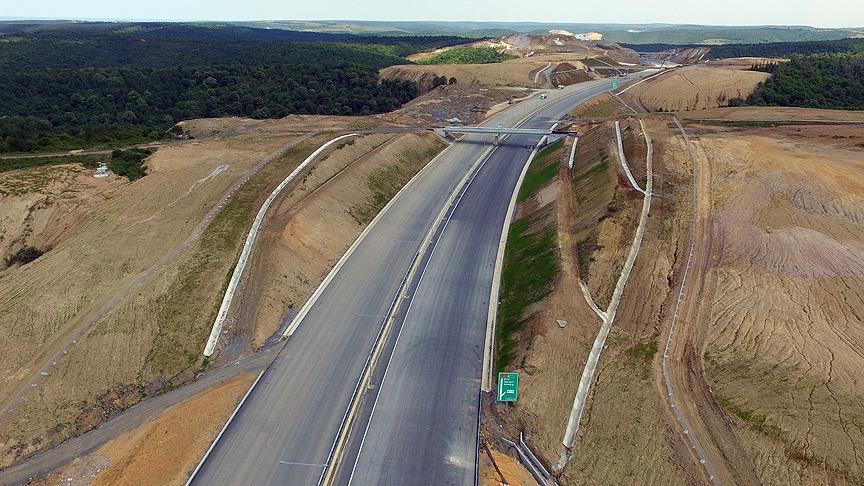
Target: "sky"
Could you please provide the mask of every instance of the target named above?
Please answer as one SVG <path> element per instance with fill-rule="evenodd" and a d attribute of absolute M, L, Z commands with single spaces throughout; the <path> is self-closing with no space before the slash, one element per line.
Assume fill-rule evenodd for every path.
<path fill-rule="evenodd" d="M 538 2 L 519 0 L 436 0 L 432 1 L 402 0 L 166 0 L 127 1 L 119 0 L 0 0 L 0 18 L 45 18 L 109 20 L 295 20 L 335 19 L 344 20 L 433 20 L 478 21 L 532 21 L 556 23 L 661 23 L 723 25 L 807 25 L 817 27 L 864 27 L 864 0 L 833 0 L 829 1 L 791 0 L 608 0 L 601 1 L 549 0 Z"/>

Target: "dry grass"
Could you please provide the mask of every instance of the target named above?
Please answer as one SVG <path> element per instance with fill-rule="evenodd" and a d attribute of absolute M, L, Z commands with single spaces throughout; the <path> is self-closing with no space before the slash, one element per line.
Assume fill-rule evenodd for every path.
<path fill-rule="evenodd" d="M 509 425 L 524 429 L 542 457 L 550 464 L 556 464 L 564 449 L 561 442 L 580 374 L 598 327 L 598 318 L 584 300 L 577 280 L 586 273 L 594 294 L 603 293 L 616 280 L 635 228 L 630 214 L 641 200 L 630 197 L 627 183 L 619 173 L 613 132 L 607 123 L 587 132 L 580 138 L 571 183 L 565 183 L 567 171 L 558 187 L 558 237 L 562 271 L 554 290 L 531 322 L 536 334 L 525 356 L 520 400 L 513 409 L 498 409 Z M 669 202 L 657 204 L 661 208 L 669 204 L 670 220 L 653 216 L 664 211 L 654 208 L 642 249 L 622 303 L 598 373 L 571 460 L 559 478 L 560 484 L 681 484 L 688 482 L 689 473 L 682 470 L 674 436 L 662 417 L 663 403 L 653 377 L 657 321 L 663 313 L 663 302 L 669 293 L 667 278 L 674 261 L 675 242 L 685 224 L 671 202 L 686 194 L 686 182 L 680 194 L 669 194 Z M 655 143 L 655 186 L 658 191 L 667 189 L 663 183 L 668 171 L 658 161 L 671 161 L 673 154 L 663 143 Z M 645 166 L 644 155 L 636 145 L 643 142 L 640 138 L 625 136 L 632 167 Z M 648 123 L 655 137 L 670 132 L 663 122 Z M 581 255 L 582 242 L 592 237 L 597 239 L 596 247 L 589 248 Z M 563 330 L 555 324 L 556 318 L 568 321 Z M 584 260 L 591 264 L 582 269 Z"/>
<path fill-rule="evenodd" d="M 383 205 L 387 195 L 391 196 L 443 148 L 443 143 L 431 134 L 371 135 L 357 139 L 355 143 L 334 152 L 308 175 L 301 186 L 276 208 L 264 234 L 254 262 L 255 277 L 245 284 L 242 300 L 235 307 L 244 307 L 252 316 L 249 323 L 241 317 L 240 328 L 254 338 L 254 343 L 259 344 L 276 331 L 287 315 L 303 303 L 333 265 Z"/>
<path fill-rule="evenodd" d="M 663 199 L 653 201 L 650 217 L 639 255 L 621 301 L 613 328 L 602 356 L 570 460 L 561 477 L 561 484 L 685 484 L 693 482 L 694 474 L 681 464 L 689 465 L 686 450 L 682 453 L 678 439 L 664 416 L 664 396 L 655 380 L 659 342 L 658 327 L 668 311 L 666 303 L 673 293 L 670 283 L 680 239 L 687 229 L 689 196 L 685 168 L 686 153 L 678 146 L 664 141 L 674 134 L 664 120 L 648 120 L 647 127 L 654 140 L 655 193 L 663 193 Z M 634 174 L 645 167 L 645 151 L 637 147 L 645 141 L 628 135 L 625 129 L 625 151 Z M 596 323 L 581 345 L 585 356 L 596 333 Z M 584 360 L 584 356 L 571 373 L 575 388 Z M 624 246 L 628 246 L 634 231 L 632 227 L 623 234 Z M 621 269 L 610 267 L 603 274 L 613 273 L 616 279 Z M 598 267 L 589 272 L 596 277 L 602 268 Z M 559 425 L 559 434 L 563 432 L 564 422 Z M 619 177 L 620 185 L 628 184 Z"/>
<path fill-rule="evenodd" d="M 762 107 L 751 107 L 728 107 L 711 109 L 694 112 L 682 112 L 677 115 L 682 119 L 701 119 L 754 120 L 853 120 L 864 121 L 864 112 L 843 110 L 828 110 L 808 108 Z"/>
<path fill-rule="evenodd" d="M 7 399 L 48 360 L 48 372 L 35 388 L 26 387 L 27 399 L 0 423 L 0 445 L 3 464 L 63 440 L 71 434 L 86 431 L 144 397 L 190 379 L 246 229 L 264 197 L 311 151 L 333 135 L 323 134 L 289 150 L 248 181 L 195 239 L 193 229 L 233 183 L 244 177 L 249 169 L 291 139 L 303 125 L 317 120 L 278 120 L 244 129 L 243 119 L 191 121 L 218 133 L 208 138 L 163 147 L 148 161 L 149 175 L 133 183 L 91 179 L 86 173 L 45 185 L 31 197 L 48 202 L 41 210 L 51 216 L 70 204 L 82 214 L 58 234 L 52 233 L 54 248 L 32 263 L 0 273 L 0 373 L 0 390 Z M 108 304 L 112 310 L 71 343 L 72 337 L 95 309 Z M 148 268 L 154 269 L 134 293 L 120 293 Z M 55 351 L 68 347 L 67 353 L 52 363 L 49 358 Z M 158 268 L 153 265 L 168 254 L 167 262 Z"/>
<path fill-rule="evenodd" d="M 531 87 L 535 86 L 533 79 L 535 72 L 547 66 L 547 62 L 530 58 L 513 60 L 500 63 L 488 64 L 458 64 L 436 65 L 404 65 L 387 67 L 380 72 L 382 78 L 407 80 L 416 82 L 427 90 L 431 84 L 431 78 L 437 76 L 444 76 L 448 78 L 456 78 L 458 85 L 477 85 L 487 87 L 505 86 L 516 87 Z"/>
<path fill-rule="evenodd" d="M 113 175 L 103 179 L 92 178 L 92 171 L 75 164 L 41 167 L 7 172 L 0 175 L 0 262 L 25 245 L 47 250 L 60 244 L 74 227 L 97 205 L 104 200 L 104 195 L 122 185 L 124 181 Z M 0 263 L 0 273 L 5 266 Z"/>
<path fill-rule="evenodd" d="M 334 135 L 322 134 L 297 145 L 249 179 L 191 244 L 86 332 L 50 370 L 24 402 L 0 424 L 0 443 L 5 464 L 88 430 L 144 398 L 188 381 L 202 364 L 200 353 L 247 229 L 262 200 L 309 152 Z M 258 344 L 273 332 L 287 311 L 305 298 L 363 227 L 348 214 L 351 207 L 358 205 L 376 213 L 382 198 L 387 198 L 443 148 L 443 143 L 431 133 L 398 135 L 371 135 L 337 146 L 286 192 L 264 232 L 275 237 L 274 245 L 266 245 L 266 237 L 259 242 L 268 263 L 262 269 L 257 256 L 251 281 L 264 284 L 260 317 L 253 306 L 248 330 L 229 323 L 223 345 L 231 343 L 231 332 L 243 342 Z M 255 162 L 261 151 L 285 143 L 284 130 L 296 128 L 289 123 L 258 126 L 247 135 L 225 135 L 238 129 L 237 121 L 206 121 L 202 124 L 221 133 L 210 139 L 162 149 L 150 163 L 151 173 L 137 183 L 161 184 L 162 208 L 135 207 L 147 201 L 150 194 L 104 198 L 124 209 L 97 219 L 100 224 L 145 232 L 176 227 L 189 231 L 196 221 L 195 211 L 207 211 L 209 198 L 220 197 L 222 188 L 244 174 L 234 164 Z M 75 228 L 74 235 L 31 265 L 5 273 L 14 279 L 42 262 L 81 238 L 103 237 L 102 244 L 118 245 L 108 250 L 137 251 L 140 259 L 165 246 L 146 247 L 124 242 L 122 229 L 117 235 L 91 234 L 101 227 L 89 220 Z M 18 371 L 18 377 L 26 379 L 25 355 L 15 353 L 17 343 L 51 349 L 48 330 L 34 343 L 34 332 L 42 327 L 10 334 L 2 350 L 9 359 L 2 364 Z M 227 159 L 233 162 L 230 169 L 186 186 L 183 173 L 200 174 L 202 163 L 219 164 Z M 88 289 L 74 274 L 54 276 L 53 284 L 66 281 L 86 299 Z M 20 312 L 26 298 L 38 299 L 25 293 L 7 297 L 8 310 Z M 57 335 L 70 325 L 68 315 L 58 319 Z M 295 285 L 284 286 L 284 274 L 296 278 Z M 372 177 L 384 167 L 388 177 Z M 216 152 L 213 147 L 230 147 L 230 152 Z M 148 184 L 143 191 L 157 191 L 157 186 Z M 135 188 L 135 184 L 122 184 L 121 189 Z M 50 268 L 62 270 L 62 261 Z M 11 391 L 14 382 L 3 382 Z M 256 140 L 253 150 L 245 145 Z M 41 279 L 51 274 L 35 273 Z M 172 240 L 157 242 L 167 246 Z M 180 202 L 165 205 L 164 200 Z"/>
<path fill-rule="evenodd" d="M 416 82 L 424 93 L 432 89 L 432 82 L 435 77 L 443 76 L 449 79 L 454 77 L 459 85 L 479 87 L 521 87 L 532 88 L 549 86 L 545 75 L 535 76 L 538 72 L 547 68 L 553 83 L 566 85 L 598 78 L 602 74 L 588 72 L 587 64 L 598 64 L 589 59 L 572 54 L 550 54 L 505 61 L 500 63 L 480 64 L 399 65 L 381 69 L 380 74 L 383 78 L 404 80 Z"/>
<path fill-rule="evenodd" d="M 608 163 L 617 176 L 618 184 L 607 206 L 607 216 L 598 223 L 595 230 L 597 237 L 596 248 L 591 257 L 591 270 L 585 282 L 596 302 L 602 309 L 607 307 L 620 274 L 636 228 L 641 207 L 641 194 L 630 188 L 619 161 L 614 129 L 611 123 L 605 123 L 606 146 L 604 152 L 608 157 Z M 643 142 L 634 135 L 636 133 L 626 121 L 622 126 L 622 136 L 625 148 L 625 155 L 633 156 L 643 150 L 638 145 Z M 645 169 L 637 168 L 644 165 L 644 156 L 640 159 L 629 159 L 634 176 Z"/>
<path fill-rule="evenodd" d="M 752 93 L 758 83 L 766 80 L 770 74 L 760 72 L 715 68 L 699 66 L 681 68 L 640 84 L 625 92 L 622 96 L 629 104 L 642 107 L 647 111 L 691 111 L 727 105 L 732 98 L 740 98 L 744 99 Z"/>
<path fill-rule="evenodd" d="M 203 159 L 214 165 L 226 159 L 195 151 L 195 146 L 178 147 L 187 157 L 170 160 L 170 149 L 151 164 L 152 173 L 139 181 L 143 190 L 165 195 L 165 200 L 181 201 L 173 205 L 155 201 L 148 207 L 149 194 L 107 199 L 120 214 L 107 211 L 80 225 L 73 236 L 36 261 L 8 275 L 10 285 L 24 280 L 33 287 L 5 301 L 9 312 L 16 313 L 18 327 L 4 327 L 7 337 L 3 364 L 17 371 L 15 376 L 24 381 L 39 363 L 65 343 L 60 339 L 76 325 L 75 315 L 58 304 L 71 305 L 47 296 L 63 289 L 63 297 L 74 300 L 78 313 L 85 314 L 92 297 L 102 304 L 112 293 L 99 294 L 100 284 L 114 290 L 144 269 L 137 266 L 157 258 L 156 249 L 168 254 L 173 248 L 181 248 L 177 258 L 158 269 L 136 292 L 117 302 L 115 307 L 82 335 L 54 365 L 22 404 L 0 424 L 4 463 L 90 429 L 140 399 L 190 379 L 207 334 L 246 229 L 265 195 L 298 163 L 320 143 L 324 138 L 291 149 L 283 158 L 267 166 L 238 191 L 189 247 L 178 246 L 207 208 L 209 198 L 218 198 L 232 179 L 223 173 L 196 186 L 196 180 L 188 186 L 168 182 L 170 177 L 181 178 L 183 172 L 200 173 Z M 234 160 L 253 162 L 257 152 L 234 150 Z M 88 255 L 72 262 L 56 260 L 71 253 Z M 20 382 L 9 380 L 3 383 L 10 394 Z M 139 235 L 142 241 L 128 240 L 130 234 Z M 222 145 L 227 142 L 206 142 L 203 146 Z M 243 172 L 235 169 L 234 177 L 242 177 Z M 134 190 L 135 183 L 121 187 Z M 44 323 L 50 318 L 54 324 L 50 327 Z"/>

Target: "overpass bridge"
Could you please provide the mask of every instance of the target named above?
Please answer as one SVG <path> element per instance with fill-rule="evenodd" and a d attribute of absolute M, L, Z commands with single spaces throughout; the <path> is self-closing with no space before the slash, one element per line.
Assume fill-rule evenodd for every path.
<path fill-rule="evenodd" d="M 571 135 L 576 136 L 578 132 L 565 130 L 541 129 L 515 128 L 509 128 L 501 126 L 495 127 L 467 126 L 439 126 L 431 128 L 435 133 L 444 138 L 451 134 L 486 134 L 495 136 L 495 144 L 497 145 L 502 135 L 526 135 L 549 136 L 554 134 L 561 135 Z"/>
<path fill-rule="evenodd" d="M 608 65 L 610 66 L 601 65 L 596 66 L 590 66 L 588 70 L 599 71 L 619 71 L 623 72 L 627 71 L 636 72 L 641 71 L 646 69 L 646 67 L 641 65 L 637 66 L 616 66 Z M 562 71 L 558 73 L 566 72 L 567 71 Z"/>

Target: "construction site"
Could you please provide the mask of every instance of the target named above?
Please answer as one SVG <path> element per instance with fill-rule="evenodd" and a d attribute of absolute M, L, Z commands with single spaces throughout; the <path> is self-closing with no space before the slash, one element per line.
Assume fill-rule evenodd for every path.
<path fill-rule="evenodd" d="M 380 78 L 416 82 L 422 95 L 393 112 L 369 116 L 293 115 L 278 119 L 212 118 L 181 121 L 175 129 L 184 137 L 148 145 L 147 176 L 135 180 L 69 163 L 0 172 L 0 263 L 0 315 L 0 484 L 9 471 L 33 485 L 185 484 L 280 350 L 295 318 L 400 191 L 457 142 L 428 128 L 486 124 L 508 110 L 589 81 L 611 84 L 556 121 L 561 140 L 535 146 L 513 197 L 512 223 L 507 218 L 495 337 L 495 370 L 520 373 L 519 400 L 499 403 L 487 393 L 480 406 L 477 477 L 483 486 L 553 484 L 864 484 L 864 200 L 864 112 L 728 105 L 746 98 L 771 76 L 748 68 L 759 60 L 745 57 L 705 63 L 706 50 L 692 49 L 643 55 L 614 43 L 565 32 L 509 35 L 466 45 L 498 49 L 513 59 L 487 64 L 406 64 L 382 68 Z M 29 247 L 44 252 L 28 263 L 15 263 L 10 257 Z M 418 62 L 451 48 L 408 56 Z M 647 69 L 652 74 L 630 79 L 626 74 Z"/>

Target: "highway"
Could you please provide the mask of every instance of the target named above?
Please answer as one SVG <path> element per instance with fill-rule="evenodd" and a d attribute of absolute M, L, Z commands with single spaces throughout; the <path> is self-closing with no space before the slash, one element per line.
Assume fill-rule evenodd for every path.
<path fill-rule="evenodd" d="M 524 163 L 540 136 L 514 135 L 493 149 L 488 136 L 471 135 L 450 146 L 412 181 L 382 213 L 322 291 L 193 478 L 192 484 L 317 484 L 321 478 L 371 352 L 414 262 L 421 266 L 408 283 L 408 305 L 403 305 L 385 347 L 388 355 L 379 362 L 386 377 L 364 399 L 359 414 L 362 419 L 352 432 L 336 484 L 344 484 L 346 474 L 354 473 L 353 484 L 474 484 L 480 380 L 487 310 L 497 242 L 511 193 Z M 599 80 L 549 92 L 549 99 L 530 98 L 487 120 L 485 126 L 513 126 L 528 116 L 524 128 L 547 128 L 573 106 L 611 87 L 611 80 Z M 479 160 L 483 164 L 463 193 L 460 183 Z M 425 238 L 434 229 L 430 251 L 415 258 Z M 444 225 L 435 225 L 445 206 L 456 195 L 458 202 L 445 213 Z"/>

